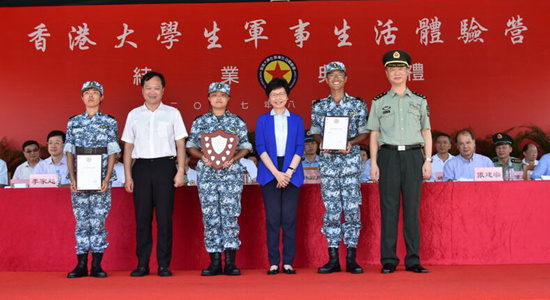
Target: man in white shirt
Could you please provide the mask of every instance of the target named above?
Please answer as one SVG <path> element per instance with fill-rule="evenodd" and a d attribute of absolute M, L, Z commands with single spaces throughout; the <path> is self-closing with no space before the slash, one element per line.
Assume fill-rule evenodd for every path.
<path fill-rule="evenodd" d="M 8 184 L 7 168 L 7 164 L 1 158 L 0 161 L 0 188 L 2 188 Z"/>
<path fill-rule="evenodd" d="M 165 80 L 162 74 L 155 72 L 149 72 L 141 78 L 142 94 L 145 101 L 144 105 L 134 109 L 129 113 L 121 140 L 126 143 L 124 148 L 125 188 L 127 192 L 134 194 L 134 201 L 136 213 L 137 237 L 136 253 L 138 258 L 138 267 L 131 273 L 131 277 L 141 277 L 149 274 L 149 261 L 152 248 L 152 240 L 151 225 L 153 214 L 153 208 L 155 208 L 157 223 L 157 247 L 158 275 L 164 277 L 173 275 L 169 268 L 172 255 L 172 219 L 175 188 L 184 185 L 185 155 L 185 139 L 188 135 L 181 115 L 178 109 L 163 104 L 162 100 L 165 88 Z M 177 169 L 173 157 L 177 158 Z"/>
<path fill-rule="evenodd" d="M 443 174 L 444 166 L 448 161 L 454 157 L 449 151 L 452 145 L 451 138 L 448 134 L 444 133 L 440 133 L 437 137 L 435 142 L 435 146 L 437 153 L 432 156 L 432 175 L 429 181 L 442 181 L 444 177 L 437 178 L 438 173 Z"/>
<path fill-rule="evenodd" d="M 241 163 L 246 169 L 245 175 L 249 177 L 244 179 L 244 184 L 251 184 L 256 182 L 257 174 L 258 169 L 257 168 L 256 164 L 251 160 L 247 158 L 241 158 Z"/>
<path fill-rule="evenodd" d="M 22 148 L 24 156 L 27 160 L 16 168 L 15 172 L 11 180 L 24 180 L 29 179 L 29 175 L 33 173 L 33 171 L 37 164 L 41 161 L 40 156 L 40 150 L 38 142 L 33 140 L 28 140 L 23 143 Z"/>
<path fill-rule="evenodd" d="M 538 150 L 536 146 L 533 143 L 529 143 L 524 146 L 522 151 L 524 155 L 524 159 L 522 161 L 523 164 L 529 166 L 537 166 L 539 161 L 537 160 L 538 154 Z"/>
<path fill-rule="evenodd" d="M 475 139 L 474 134 L 470 130 L 464 129 L 459 132 L 456 136 L 457 147 L 460 153 L 460 154 L 447 162 L 444 167 L 444 174 L 443 181 L 473 181 L 475 176 L 475 168 L 481 168 L 494 167 L 494 165 L 490 158 L 475 153 Z"/>
<path fill-rule="evenodd" d="M 58 186 L 70 186 L 70 180 L 68 172 L 67 158 L 63 150 L 66 137 L 64 131 L 54 130 L 48 134 L 47 141 L 48 151 L 51 156 L 48 158 L 39 162 L 33 170 L 33 174 L 58 174 Z"/>
<path fill-rule="evenodd" d="M 112 182 L 112 187 L 124 187 L 125 178 L 124 165 L 124 164 L 120 162 L 121 155 L 120 151 L 118 154 L 117 152 L 117 157 L 116 162 L 114 166 L 114 171 L 116 175 L 117 179 L 116 180 Z"/>

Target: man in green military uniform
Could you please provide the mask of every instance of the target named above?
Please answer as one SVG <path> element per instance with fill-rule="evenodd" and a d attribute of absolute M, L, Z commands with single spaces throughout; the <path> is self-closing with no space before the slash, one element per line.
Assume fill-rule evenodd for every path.
<path fill-rule="evenodd" d="M 510 156 L 513 149 L 512 147 L 513 141 L 512 137 L 505 133 L 497 133 L 493 135 L 493 142 L 495 147 L 495 151 L 497 155 L 493 160 L 494 166 L 497 167 L 502 167 L 503 171 L 503 178 L 506 180 L 511 180 L 508 175 L 512 169 L 515 171 L 523 171 L 523 167 L 522 160 Z"/>
<path fill-rule="evenodd" d="M 403 197 L 403 214 L 404 224 L 403 228 L 407 252 L 405 259 L 406 270 L 417 273 L 425 273 L 429 271 L 421 266 L 419 256 L 420 241 L 419 222 L 419 208 L 422 180 L 430 179 L 431 173 L 432 139 L 430 129 L 429 108 L 425 97 L 408 89 L 406 83 L 410 69 L 411 59 L 408 53 L 401 50 L 393 50 L 386 53 L 383 57 L 385 72 L 391 87 L 390 91 L 385 92 L 374 98 L 368 120 L 367 127 L 370 132 L 371 176 L 372 180 L 379 183 L 381 207 L 381 262 L 383 266 L 381 272 L 385 274 L 394 272 L 399 263 L 399 259 L 396 254 L 397 238 L 397 231 L 400 203 L 400 192 Z"/>

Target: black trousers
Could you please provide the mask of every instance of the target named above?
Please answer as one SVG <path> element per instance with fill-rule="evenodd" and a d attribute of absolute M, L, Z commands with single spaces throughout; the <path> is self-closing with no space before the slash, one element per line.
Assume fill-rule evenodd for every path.
<path fill-rule="evenodd" d="M 403 227 L 407 253 L 405 259 L 405 266 L 411 266 L 420 263 L 419 258 L 420 237 L 419 224 L 419 209 L 422 179 L 422 167 L 424 159 L 420 149 L 404 151 L 400 151 L 384 148 L 380 148 L 378 156 L 378 164 L 380 172 L 379 184 L 381 207 L 381 264 L 389 263 L 395 266 L 399 264 L 399 259 L 396 254 L 397 238 L 400 204 L 400 191 L 403 198 Z"/>
<path fill-rule="evenodd" d="M 137 159 L 134 164 L 132 170 L 132 175 L 134 182 L 134 200 L 137 230 L 136 231 L 136 254 L 138 258 L 138 266 L 144 267 L 149 266 L 149 262 L 152 249 L 152 229 L 153 209 L 155 209 L 157 224 L 157 258 L 159 266 L 164 267 L 170 265 L 172 253 L 172 220 L 175 188 L 173 179 L 177 171 L 175 165 L 173 158 L 164 157 L 155 159 Z"/>
<path fill-rule="evenodd" d="M 284 188 L 276 188 L 278 180 L 274 179 L 262 187 L 262 191 L 266 216 L 267 243 L 268 251 L 268 256 L 270 265 L 279 265 L 280 261 L 280 253 L 279 249 L 280 233 L 281 227 L 283 232 L 283 264 L 287 264 L 292 265 L 295 257 L 296 247 L 296 240 L 295 236 L 296 230 L 296 215 L 298 206 L 299 192 L 299 188 L 290 183 Z M 282 158 L 279 158 L 278 169 L 282 170 Z"/>

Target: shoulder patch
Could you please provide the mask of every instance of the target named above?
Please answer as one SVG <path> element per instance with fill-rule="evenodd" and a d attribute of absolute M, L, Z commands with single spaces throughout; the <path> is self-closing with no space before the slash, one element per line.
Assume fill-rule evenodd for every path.
<path fill-rule="evenodd" d="M 246 124 L 246 123 L 243 118 L 238 115 L 233 115 L 235 116 L 239 119 L 245 124 Z"/>
<path fill-rule="evenodd" d="M 70 120 L 80 115 L 81 114 L 76 114 L 78 115 L 75 115 L 69 118 L 69 120 Z"/>
<path fill-rule="evenodd" d="M 492 160 L 494 163 L 495 161 L 495 163 L 499 161 L 499 158 L 498 157 L 494 157 Z"/>
<path fill-rule="evenodd" d="M 198 116 L 194 118 L 193 122 L 202 117 L 204 115 L 198 115 Z"/>
<path fill-rule="evenodd" d="M 321 98 L 317 100 L 315 100 L 312 104 L 312 106 L 317 104 L 318 103 L 325 98 Z"/>
<path fill-rule="evenodd" d="M 386 92 L 384 92 L 380 94 L 372 99 L 374 101 L 376 101 L 381 98 L 387 94 L 387 90 Z"/>
<path fill-rule="evenodd" d="M 113 116 L 108 114 L 105 114 L 106 116 L 115 120 L 117 119 Z"/>
<path fill-rule="evenodd" d="M 412 91 L 411 91 L 413 94 L 424 99 L 426 99 L 426 96 L 423 95 L 419 93 Z"/>
<path fill-rule="evenodd" d="M 512 163 L 522 163 L 522 160 L 517 158 L 513 158 L 511 159 Z"/>

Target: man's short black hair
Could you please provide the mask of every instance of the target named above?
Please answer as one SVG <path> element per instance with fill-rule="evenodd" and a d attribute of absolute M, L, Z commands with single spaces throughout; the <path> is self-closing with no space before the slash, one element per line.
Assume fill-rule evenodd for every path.
<path fill-rule="evenodd" d="M 265 89 L 266 94 L 269 98 L 269 96 L 272 90 L 278 89 L 280 88 L 284 88 L 285 92 L 286 92 L 287 96 L 290 95 L 290 88 L 288 82 L 284 79 L 278 78 L 274 78 L 268 83 Z"/>
<path fill-rule="evenodd" d="M 39 149 L 40 147 L 40 146 L 38 142 L 34 140 L 29 140 L 25 141 L 22 145 L 22 150 L 24 151 L 26 147 L 32 145 L 36 145 Z"/>
<path fill-rule="evenodd" d="M 443 136 L 443 137 L 447 137 L 451 143 L 452 139 L 450 135 L 445 133 L 439 133 L 436 137 L 435 141 L 436 140 L 439 138 Z"/>
<path fill-rule="evenodd" d="M 160 73 L 152 71 L 147 73 L 141 78 L 141 86 L 143 87 L 145 83 L 154 77 L 158 77 L 160 80 L 163 87 L 164 89 L 165 87 L 165 80 L 164 76 Z"/>
<path fill-rule="evenodd" d="M 51 137 L 57 136 L 61 136 L 62 138 L 63 143 L 65 143 L 66 137 L 65 133 L 62 131 L 58 130 L 54 130 L 49 133 L 47 137 L 47 143 Z"/>
<path fill-rule="evenodd" d="M 530 145 L 533 145 L 536 149 L 536 145 L 532 143 L 528 143 L 523 147 L 522 152 L 524 152 L 528 151 Z"/>
<path fill-rule="evenodd" d="M 468 129 L 462 129 L 464 130 L 460 130 L 456 135 L 455 138 L 455 142 L 458 143 L 458 137 L 459 135 L 463 135 L 468 134 L 473 139 L 471 140 L 475 140 L 475 137 L 472 131 Z"/>

